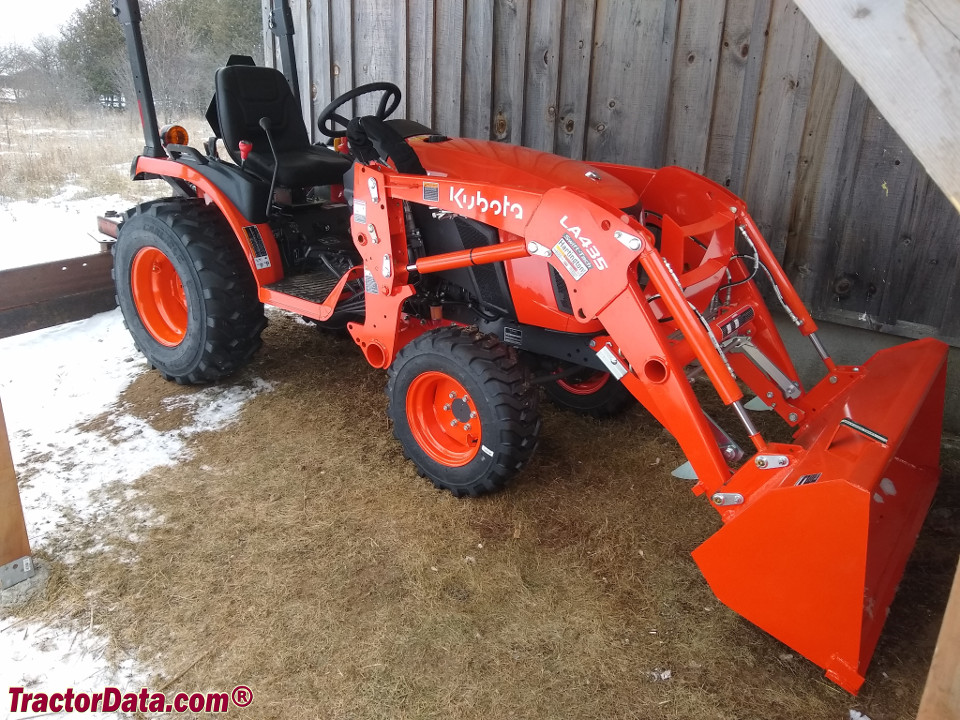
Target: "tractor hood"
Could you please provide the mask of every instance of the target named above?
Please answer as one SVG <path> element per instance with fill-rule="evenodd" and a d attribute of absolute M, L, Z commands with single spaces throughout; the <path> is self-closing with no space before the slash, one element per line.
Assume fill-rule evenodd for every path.
<path fill-rule="evenodd" d="M 429 174 L 472 182 L 478 181 L 542 193 L 553 188 L 564 187 L 589 195 L 599 201 L 620 209 L 631 208 L 639 202 L 639 196 L 628 185 L 603 170 L 582 162 L 522 147 L 496 142 L 459 138 L 430 142 L 419 136 L 408 141 Z"/>

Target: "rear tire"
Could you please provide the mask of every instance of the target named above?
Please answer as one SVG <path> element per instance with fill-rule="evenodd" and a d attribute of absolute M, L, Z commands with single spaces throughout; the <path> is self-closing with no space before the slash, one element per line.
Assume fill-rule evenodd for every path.
<path fill-rule="evenodd" d="M 612 417 L 621 414 L 638 402 L 624 385 L 611 376 L 608 372 L 585 368 L 581 371 L 568 377 L 544 383 L 544 391 L 552 403 L 563 409 L 598 418 Z"/>
<path fill-rule="evenodd" d="M 266 323 L 251 270 L 238 241 L 218 209 L 195 199 L 165 199 L 141 205 L 121 227 L 114 250 L 114 277 L 117 301 L 136 346 L 164 377 L 185 385 L 215 381 L 245 365 L 260 346 L 260 335 Z"/>
<path fill-rule="evenodd" d="M 536 448 L 540 426 L 537 391 L 515 352 L 492 336 L 457 328 L 442 328 L 419 336 L 402 349 L 390 367 L 387 394 L 395 435 L 421 475 L 431 480 L 437 488 L 448 490 L 456 496 L 486 494 L 502 489 L 528 461 Z"/>

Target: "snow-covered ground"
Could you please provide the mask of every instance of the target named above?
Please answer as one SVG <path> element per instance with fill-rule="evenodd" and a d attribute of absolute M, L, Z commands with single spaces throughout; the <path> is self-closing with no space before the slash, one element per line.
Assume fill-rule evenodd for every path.
<path fill-rule="evenodd" d="M 125 388 L 148 368 L 123 326 L 119 309 L 86 320 L 0 340 L 0 394 L 15 464 L 21 474 L 21 497 L 33 549 L 44 549 L 68 564 L 90 551 L 70 544 L 71 528 L 81 524 L 101 530 L 98 549 L 110 532 L 121 531 L 126 538 L 136 540 L 142 531 L 158 520 L 147 506 L 131 514 L 120 513 L 116 484 L 128 485 L 152 468 L 177 463 L 188 455 L 187 437 L 203 431 L 220 429 L 233 422 L 248 399 L 272 387 L 259 378 L 232 385 L 214 386 L 167 401 L 186 410 L 188 420 L 174 431 L 160 432 L 116 402 Z M 90 628 L 74 629 L 47 627 L 9 616 L 0 620 L 0 688 L 23 686 L 32 691 L 62 692 L 67 688 L 95 691 L 108 685 L 138 690 L 149 672 L 129 660 L 114 668 L 105 657 L 106 640 Z M 9 713 L 9 702 L 0 702 L 0 718 L 24 716 Z M 108 421 L 82 428 L 77 426 L 105 414 Z M 135 499 L 132 488 L 119 495 Z"/>
<path fill-rule="evenodd" d="M 132 205 L 118 195 L 81 199 L 75 199 L 83 190 L 75 185 L 64 188 L 56 197 L 37 201 L 12 201 L 0 202 L 0 270 L 89 255 L 99 251 L 96 217 L 110 210 L 124 211 Z"/>

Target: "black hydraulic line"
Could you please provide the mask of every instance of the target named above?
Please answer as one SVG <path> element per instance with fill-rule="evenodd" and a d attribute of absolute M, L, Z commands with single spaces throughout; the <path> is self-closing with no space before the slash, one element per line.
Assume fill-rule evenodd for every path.
<path fill-rule="evenodd" d="M 155 106 L 149 78 L 140 27 L 141 19 L 139 0 L 112 0 L 112 11 L 122 25 L 133 78 L 145 141 L 143 155 L 154 158 L 165 157 L 165 153 L 161 145 Z"/>
<path fill-rule="evenodd" d="M 270 17 L 270 28 L 279 41 L 282 67 L 283 72 L 299 105 L 301 105 L 301 100 L 294 42 L 293 36 L 295 32 L 291 8 L 288 0 L 274 0 L 274 5 Z"/>

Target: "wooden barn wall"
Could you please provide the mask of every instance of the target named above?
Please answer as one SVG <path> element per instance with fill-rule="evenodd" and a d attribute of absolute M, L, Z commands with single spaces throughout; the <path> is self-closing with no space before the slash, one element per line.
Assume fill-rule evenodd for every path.
<path fill-rule="evenodd" d="M 444 133 L 517 143 L 575 158 L 656 166 L 676 164 L 701 172 L 744 197 L 763 232 L 816 317 L 911 337 L 933 335 L 960 346 L 960 217 L 792 2 L 783 0 L 402 0 L 291 0 L 297 25 L 298 60 L 303 97 L 313 99 L 305 113 L 309 126 L 332 97 L 363 83 L 387 79 L 404 90 L 399 114 L 426 123 Z M 345 110 L 370 113 L 371 104 Z M 266 48 L 273 42 L 265 22 Z"/>

